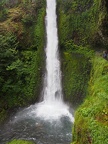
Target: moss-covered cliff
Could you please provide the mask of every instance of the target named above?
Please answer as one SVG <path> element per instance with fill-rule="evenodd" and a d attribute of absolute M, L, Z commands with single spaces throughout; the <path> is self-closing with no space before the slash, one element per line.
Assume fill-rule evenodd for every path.
<path fill-rule="evenodd" d="M 1 11 L 0 12 L 0 59 L 1 61 L 0 72 L 0 118 L 1 116 L 0 122 L 5 115 L 7 110 L 17 107 L 26 105 L 31 102 L 33 102 L 32 103 L 38 99 L 39 95 L 39 90 L 41 87 L 42 71 L 43 59 L 44 55 L 43 51 L 44 45 L 44 27 L 45 5 L 45 1 L 39 1 L 29 2 L 23 3 L 25 2 L 21 1 L 18 3 L 13 3 L 16 1 L 11 1 L 9 4 L 6 0 L 6 4 L 4 0 L 0 2 Z"/>
<path fill-rule="evenodd" d="M 75 122 L 73 132 L 73 144 L 101 144 L 108 143 L 108 107 L 107 98 L 108 100 L 107 91 L 107 61 L 102 58 L 102 51 L 108 49 L 108 4 L 107 0 L 82 0 L 84 1 L 76 0 L 72 0 L 74 1 L 69 0 L 65 1 L 66 0 L 57 0 L 58 4 L 58 10 L 57 8 L 59 18 L 58 21 L 59 33 L 60 43 L 60 47 L 63 53 L 63 59 L 62 63 L 63 71 L 63 82 L 65 97 L 70 101 L 76 105 L 75 102 L 81 101 L 82 98 L 86 96 L 85 100 L 76 112 L 75 117 Z"/>
<path fill-rule="evenodd" d="M 81 17 L 81 13 L 78 12 L 78 5 L 80 5 L 80 1 L 73 1 L 67 0 L 69 1 L 64 1 L 58 0 L 58 5 L 57 9 L 58 15 L 58 21 L 60 48 L 62 52 L 63 59 L 62 63 L 63 77 L 63 86 L 65 97 L 65 99 L 70 101 L 74 106 L 74 107 L 78 106 L 78 104 L 82 102 L 84 97 L 86 96 L 88 83 L 90 71 L 90 59 L 93 55 L 94 51 L 90 48 L 92 47 L 87 40 L 83 43 L 83 39 L 86 39 L 86 36 L 88 36 L 86 31 L 84 35 L 85 25 L 88 29 L 89 28 L 86 23 L 83 27 L 82 20 L 82 19 L 86 19 L 83 16 L 83 11 L 85 14 L 85 10 L 82 11 L 82 15 Z M 80 20 L 80 22 L 76 22 L 76 18 Z M 84 6 L 86 2 L 83 2 L 83 4 Z M 75 32 L 76 30 L 77 32 L 77 33 Z M 93 37 L 92 35 L 91 38 Z"/>
<path fill-rule="evenodd" d="M 89 92 L 86 99 L 82 105 L 80 106 L 75 115 L 76 120 L 74 125 L 73 134 L 73 144 L 91 144 L 89 143 L 96 144 L 107 144 L 108 142 L 108 88 L 107 90 L 108 85 L 107 81 L 108 77 L 108 62 L 100 57 L 99 56 L 95 56 L 95 57 L 92 61 L 92 66 L 91 77 L 89 83 Z"/>
<path fill-rule="evenodd" d="M 91 67 L 87 57 L 86 58 L 83 54 L 79 53 L 74 53 L 66 51 L 64 51 L 63 54 L 62 68 L 63 76 L 63 87 L 65 98 L 65 100 L 71 103 L 74 108 L 78 107 L 79 104 L 81 104 L 85 96 L 86 96 L 87 82 L 89 78 L 90 68 Z"/>
<path fill-rule="evenodd" d="M 107 13 L 108 7 L 107 0 L 82 0 L 84 1 L 76 0 L 72 0 L 74 1 L 68 0 L 66 1 L 58 0 L 59 14 L 59 26 L 60 40 L 60 44 L 65 45 L 63 44 L 67 41 L 71 39 L 73 40 L 75 44 L 80 45 L 92 45 L 92 47 L 98 47 L 98 48 L 104 45 L 107 45 L 108 35 L 107 30 L 108 22 L 107 24 L 108 17 Z"/>

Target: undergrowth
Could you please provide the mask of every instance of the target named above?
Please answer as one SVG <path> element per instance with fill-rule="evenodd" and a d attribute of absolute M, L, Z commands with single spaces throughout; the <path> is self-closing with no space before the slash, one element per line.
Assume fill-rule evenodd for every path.
<path fill-rule="evenodd" d="M 93 66 L 91 74 L 90 82 L 89 83 L 88 96 L 83 104 L 80 106 L 75 115 L 76 120 L 75 122 L 73 132 L 74 130 L 73 137 L 73 143 L 76 144 L 87 144 L 91 143 L 96 144 L 107 144 L 108 142 L 108 88 L 107 90 L 108 85 L 107 81 L 108 77 L 108 62 L 100 57 L 98 57 L 96 56 L 93 60 L 92 62 Z"/>
<path fill-rule="evenodd" d="M 13 140 L 10 142 L 6 144 L 35 144 L 33 142 L 22 140 L 15 140 L 17 139 Z"/>
<path fill-rule="evenodd" d="M 0 113 L 1 121 L 3 121 L 6 116 L 8 110 L 12 109 L 16 107 L 26 106 L 32 102 L 33 104 L 38 99 L 39 95 L 39 90 L 41 86 L 42 70 L 43 61 L 44 35 L 44 27 L 45 5 L 45 1 L 36 1 L 36 4 L 34 3 L 28 3 L 15 5 L 13 1 L 13 7 L 8 6 L 8 4 L 4 4 L 4 7 L 2 6 L 3 9 L 7 8 L 9 12 L 7 18 L 0 22 L 0 57 L 1 61 L 0 68 L 0 88 L 1 86 L 0 93 Z M 29 18 L 33 15 L 33 19 Z M 39 4 L 38 6 L 37 4 L 38 2 Z"/>
<path fill-rule="evenodd" d="M 59 25 L 60 43 L 62 47 L 64 44 L 65 43 L 71 39 L 72 39 L 75 44 L 80 45 L 86 46 L 87 44 L 92 45 L 92 47 L 99 47 L 103 45 L 102 41 L 101 40 L 102 38 L 99 33 L 101 33 L 101 28 L 102 22 L 106 16 L 106 11 L 104 3 L 100 0 L 82 0 L 84 1 L 77 0 L 69 1 L 71 0 L 64 1 L 58 0 L 58 4 L 59 10 L 58 8 L 59 14 Z"/>

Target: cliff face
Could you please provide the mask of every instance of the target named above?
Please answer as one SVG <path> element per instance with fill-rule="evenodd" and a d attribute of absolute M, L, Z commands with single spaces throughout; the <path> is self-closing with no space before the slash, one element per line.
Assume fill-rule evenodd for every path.
<path fill-rule="evenodd" d="M 38 99 L 39 95 L 39 90 L 41 87 L 42 71 L 43 59 L 44 55 L 43 51 L 44 45 L 44 27 L 45 5 L 45 1 L 38 1 L 38 0 L 34 2 L 15 1 L 11 1 L 8 5 L 8 1 L 1 1 L 0 4 L 0 10 L 1 8 L 0 15 L 0 58 L 1 62 L 0 71 L 0 115 L 1 119 L 0 120 L 1 122 L 6 114 L 7 110 L 11 109 L 15 107 L 24 106 L 31 102 L 33 103 Z"/>
<path fill-rule="evenodd" d="M 108 62 L 102 58 L 102 50 L 108 50 L 108 4 L 107 0 L 82 0 L 84 1 L 76 0 L 72 0 L 74 1 L 69 0 L 65 1 L 61 0 L 58 0 L 58 9 L 57 9 L 59 17 L 58 22 L 59 29 L 60 45 L 63 55 L 63 83 L 65 95 L 66 99 L 70 100 L 76 107 L 76 103 L 83 101 L 84 102 L 80 105 L 75 114 L 75 122 L 73 130 L 73 144 L 98 144 L 107 143 L 108 129 L 108 109 L 107 105 L 108 105 L 107 101 L 108 97 L 107 88 L 107 80 L 106 82 L 108 72 L 107 68 L 108 66 Z M 84 96 L 86 98 L 83 100 Z"/>

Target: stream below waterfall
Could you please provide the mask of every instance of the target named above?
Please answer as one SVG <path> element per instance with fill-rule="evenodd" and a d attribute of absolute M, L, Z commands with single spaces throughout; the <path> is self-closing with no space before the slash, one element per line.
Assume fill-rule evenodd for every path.
<path fill-rule="evenodd" d="M 69 118 L 70 117 L 64 116 L 62 117 L 58 120 L 46 120 L 36 117 L 35 113 L 33 112 L 32 114 L 32 110 L 36 109 L 36 105 L 32 105 L 32 106 L 18 112 L 15 116 L 8 120 L 8 122 L 0 127 L 0 144 L 8 144 L 6 143 L 14 139 L 30 140 L 37 144 L 70 144 L 70 143 L 72 140 L 72 123 Z"/>

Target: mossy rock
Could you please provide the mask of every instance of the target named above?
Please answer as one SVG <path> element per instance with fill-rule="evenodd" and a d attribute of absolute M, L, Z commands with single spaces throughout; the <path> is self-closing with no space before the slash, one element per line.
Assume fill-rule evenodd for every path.
<path fill-rule="evenodd" d="M 35 144 L 33 142 L 24 140 L 15 140 L 17 139 L 13 140 L 10 142 L 6 144 Z"/>
<path fill-rule="evenodd" d="M 69 103 L 73 103 L 72 104 L 75 109 L 80 103 L 82 103 L 83 100 L 86 95 L 88 83 L 90 71 L 90 63 L 88 59 L 89 58 L 86 58 L 83 54 L 79 53 L 70 53 L 67 51 L 66 50 L 63 54 L 62 70 L 63 72 L 63 88 L 65 96 L 65 100 L 71 102 Z"/>
<path fill-rule="evenodd" d="M 92 59 L 92 67 L 89 84 L 88 90 L 88 94 L 83 104 L 79 107 L 75 113 L 75 121 L 73 129 L 73 143 L 71 144 L 90 144 L 88 143 L 99 144 L 108 143 L 108 107 L 107 109 L 108 101 L 108 89 L 107 91 L 108 85 L 108 81 L 107 83 L 108 77 L 108 71 L 105 70 L 108 68 L 108 61 L 104 60 L 102 57 L 96 56 Z"/>

